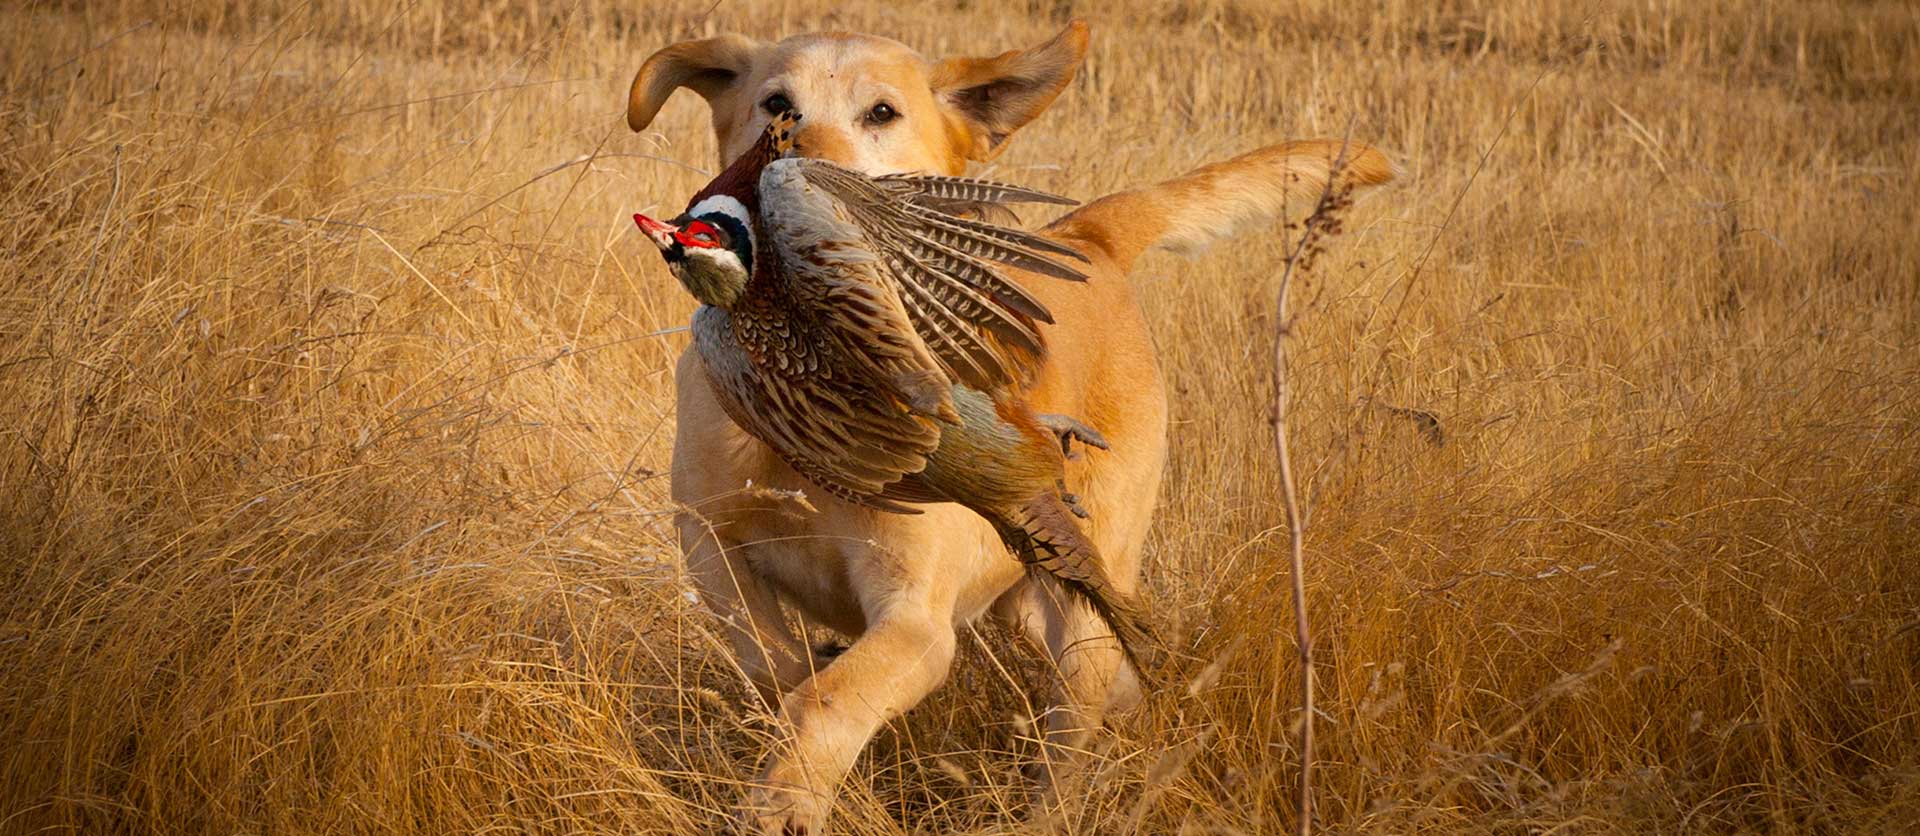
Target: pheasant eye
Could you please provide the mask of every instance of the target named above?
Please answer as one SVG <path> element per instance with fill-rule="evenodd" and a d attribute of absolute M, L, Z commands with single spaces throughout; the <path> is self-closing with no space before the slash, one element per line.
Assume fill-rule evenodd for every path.
<path fill-rule="evenodd" d="M 865 116 L 866 121 L 875 125 L 883 125 L 891 122 L 898 118 L 900 114 L 888 103 L 882 102 L 874 105 Z"/>
<path fill-rule="evenodd" d="M 792 109 L 793 105 L 788 97 L 782 93 L 773 93 L 761 101 L 761 108 L 770 115 L 777 116 Z"/>

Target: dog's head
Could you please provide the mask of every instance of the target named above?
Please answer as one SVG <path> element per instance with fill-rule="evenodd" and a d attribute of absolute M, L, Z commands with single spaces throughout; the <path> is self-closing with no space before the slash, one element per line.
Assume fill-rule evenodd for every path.
<path fill-rule="evenodd" d="M 1084 56 L 1088 40 L 1086 24 L 1076 20 L 1047 43 L 986 58 L 958 57 L 932 63 L 901 43 L 878 37 L 841 33 L 799 35 L 771 44 L 735 34 L 675 43 L 648 57 L 632 83 L 627 114 L 629 127 L 638 132 L 650 124 L 673 91 L 684 86 L 705 98 L 710 106 L 722 160 L 731 159 L 748 148 L 773 115 L 789 107 L 804 115 L 795 146 L 800 153 L 873 174 L 907 172 L 961 174 L 968 160 L 987 160 L 999 153 L 1013 133 L 1040 114 L 1071 81 Z"/>

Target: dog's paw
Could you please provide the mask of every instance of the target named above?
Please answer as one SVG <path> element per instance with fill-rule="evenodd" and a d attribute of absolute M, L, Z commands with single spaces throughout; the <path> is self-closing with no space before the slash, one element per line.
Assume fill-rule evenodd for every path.
<path fill-rule="evenodd" d="M 749 793 L 740 811 L 740 832 L 754 836 L 823 836 L 829 804 L 827 799 L 796 784 L 768 780 L 757 786 Z"/>

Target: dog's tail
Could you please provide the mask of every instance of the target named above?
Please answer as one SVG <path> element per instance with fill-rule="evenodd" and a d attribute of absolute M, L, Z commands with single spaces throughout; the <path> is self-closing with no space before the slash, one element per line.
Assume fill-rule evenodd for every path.
<path fill-rule="evenodd" d="M 1050 224 L 1046 231 L 1085 250 L 1098 251 L 1126 270 L 1143 251 L 1156 246 L 1183 252 L 1197 251 L 1252 224 L 1311 210 L 1326 187 L 1330 172 L 1339 169 L 1335 189 L 1359 188 L 1388 182 L 1397 175 L 1396 166 L 1379 150 L 1360 143 L 1335 140 L 1307 140 L 1267 146 L 1223 162 L 1212 164 L 1153 186 L 1116 193 L 1091 202 Z"/>

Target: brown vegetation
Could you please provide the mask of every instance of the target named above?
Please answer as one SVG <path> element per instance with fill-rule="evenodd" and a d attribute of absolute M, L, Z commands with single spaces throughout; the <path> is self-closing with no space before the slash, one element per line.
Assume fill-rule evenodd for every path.
<path fill-rule="evenodd" d="M 702 106 L 683 96 L 642 136 L 622 125 L 626 84 L 642 56 L 672 39 L 726 29 L 767 36 L 832 26 L 894 36 L 935 55 L 1033 44 L 1075 12 L 1073 3 L 720 2 L 348 3 L 10 4 L 0 16 L 0 761 L 0 832 L 688 832 L 720 820 L 767 734 L 676 564 L 665 498 L 672 362 L 690 306 L 626 218 L 685 198 L 714 163 Z M 1920 823 L 1920 186 L 1920 14 L 1909 3 L 1590 3 L 1290 4 L 1087 4 L 1096 40 L 1083 76 L 989 173 L 1086 198 L 1280 139 L 1344 133 L 1395 151 L 1409 176 L 1348 212 L 1345 232 L 1293 288 L 1290 424 L 1303 494 L 1320 700 L 1318 816 L 1338 831 L 1894 831 Z M 1064 819 L 1076 833 L 1275 833 L 1290 818 L 1297 672 L 1287 618 L 1286 532 L 1269 457 L 1264 370 L 1281 239 L 1255 229 L 1194 261 L 1155 255 L 1136 272 L 1174 392 L 1173 460 L 1147 563 L 1150 609 L 1173 648 L 1158 676 L 1177 684 L 1116 724 Z M 1019 682 L 1044 675 L 1018 645 L 986 629 L 943 690 L 874 744 L 842 798 L 836 826 L 849 833 L 1021 829 L 1018 760 L 1032 749 Z"/>

